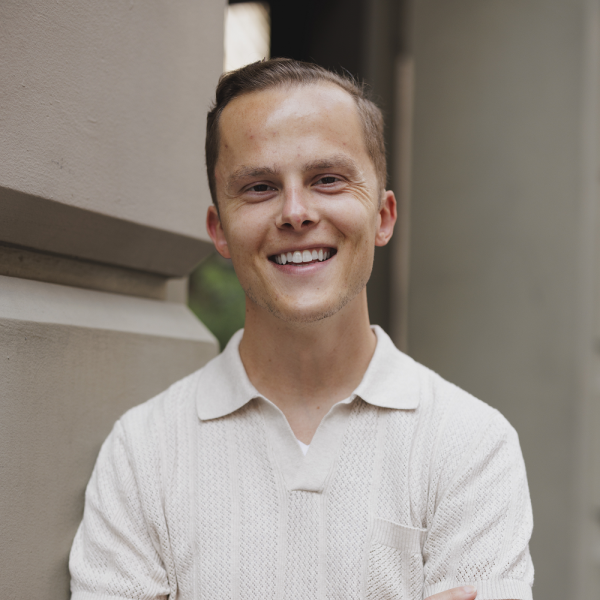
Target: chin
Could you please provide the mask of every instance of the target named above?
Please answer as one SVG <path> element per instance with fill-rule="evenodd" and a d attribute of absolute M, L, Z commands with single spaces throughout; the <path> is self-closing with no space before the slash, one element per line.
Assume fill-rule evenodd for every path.
<path fill-rule="evenodd" d="M 288 323 L 307 324 L 318 322 L 328 318 L 334 315 L 341 310 L 341 307 L 333 307 L 328 309 L 314 310 L 298 310 L 282 311 L 269 307 L 268 310 L 275 316 Z"/>
<path fill-rule="evenodd" d="M 282 304 L 273 302 L 271 298 L 263 299 L 251 298 L 253 302 L 274 316 L 287 323 L 304 324 L 308 324 L 318 322 L 333 316 L 343 309 L 348 303 L 352 301 L 357 294 L 348 294 L 341 297 L 338 297 L 329 302 L 321 302 L 317 304 Z"/>

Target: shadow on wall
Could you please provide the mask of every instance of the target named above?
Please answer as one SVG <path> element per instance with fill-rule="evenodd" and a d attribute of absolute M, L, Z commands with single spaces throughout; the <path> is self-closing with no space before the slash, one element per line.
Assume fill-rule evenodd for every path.
<path fill-rule="evenodd" d="M 245 312 L 245 295 L 233 268 L 231 261 L 223 258 L 215 252 L 202 262 L 190 275 L 188 303 L 189 307 L 214 335 L 218 340 L 222 350 L 233 334 L 244 326 Z"/>

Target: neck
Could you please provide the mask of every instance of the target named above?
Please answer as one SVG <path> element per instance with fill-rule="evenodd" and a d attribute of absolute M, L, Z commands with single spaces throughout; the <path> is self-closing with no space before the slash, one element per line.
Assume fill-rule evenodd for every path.
<path fill-rule="evenodd" d="M 291 323 L 285 322 L 247 301 L 246 320 L 244 334 L 240 347 L 240 355 L 249 378 L 257 390 L 282 410 L 297 438 L 309 444 L 321 420 L 335 403 L 348 397 L 359 384 L 368 366 L 376 346 L 376 338 L 369 325 L 366 294 L 364 289 L 355 299 L 333 316 L 314 323 Z"/>

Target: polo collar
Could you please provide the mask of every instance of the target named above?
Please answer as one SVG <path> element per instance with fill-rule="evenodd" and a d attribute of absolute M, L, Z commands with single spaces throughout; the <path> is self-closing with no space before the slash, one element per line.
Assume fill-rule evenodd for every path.
<path fill-rule="evenodd" d="M 410 410 L 418 407 L 420 398 L 420 383 L 417 363 L 412 359 L 397 349 L 389 337 L 380 327 L 376 325 L 372 327 L 377 337 L 377 346 L 363 379 L 351 397 L 359 397 L 367 403 L 384 408 Z M 197 412 L 201 420 L 210 420 L 226 416 L 238 410 L 254 398 L 262 397 L 249 380 L 239 354 L 239 345 L 243 335 L 243 329 L 235 333 L 222 353 L 197 372 Z"/>
<path fill-rule="evenodd" d="M 239 354 L 239 345 L 243 335 L 243 328 L 234 334 L 221 354 L 212 360 L 202 369 L 198 372 L 197 395 L 197 411 L 201 420 L 208 420 L 222 417 L 235 412 L 254 398 L 259 397 L 259 393 L 249 380 Z"/>
<path fill-rule="evenodd" d="M 419 375 L 419 365 L 411 358 L 396 348 L 390 337 L 379 326 L 375 325 L 371 327 L 377 335 L 377 345 L 372 358 L 360 384 L 353 393 L 369 404 L 384 408 L 411 410 L 419 407 L 421 382 Z"/>

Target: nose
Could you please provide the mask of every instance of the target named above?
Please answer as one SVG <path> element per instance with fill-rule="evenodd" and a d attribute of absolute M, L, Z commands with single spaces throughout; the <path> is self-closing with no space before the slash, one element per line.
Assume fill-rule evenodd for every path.
<path fill-rule="evenodd" d="M 282 202 L 281 209 L 277 217 L 276 223 L 278 228 L 299 231 L 318 223 L 318 217 L 315 208 L 310 200 L 306 191 L 298 188 L 293 188 L 285 191 L 282 197 Z"/>

